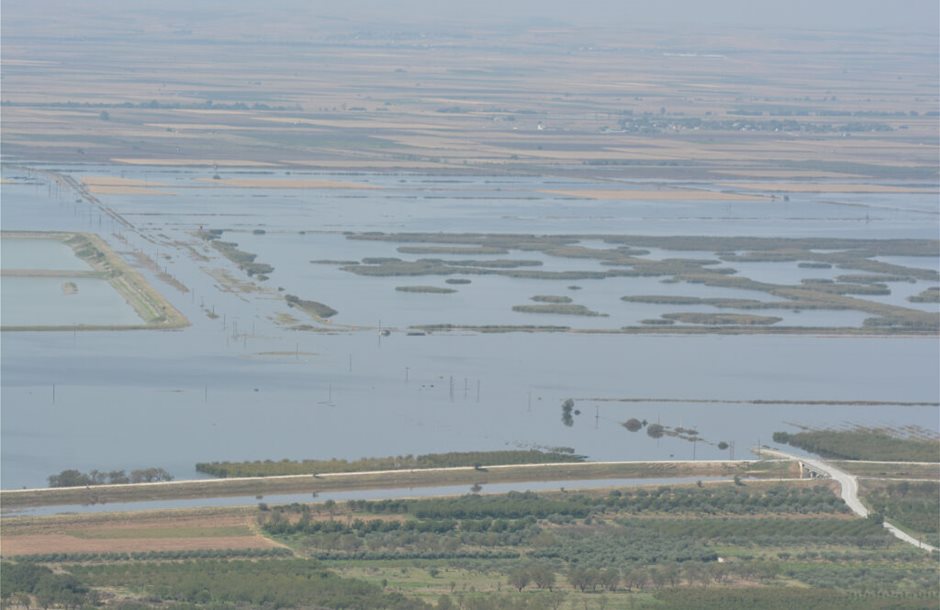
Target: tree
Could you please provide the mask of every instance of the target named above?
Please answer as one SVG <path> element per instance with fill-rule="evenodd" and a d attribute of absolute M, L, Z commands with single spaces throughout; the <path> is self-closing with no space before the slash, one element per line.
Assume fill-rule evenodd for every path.
<path fill-rule="evenodd" d="M 665 431 L 664 427 L 660 424 L 656 423 L 657 424 L 650 424 L 647 428 L 647 434 L 651 437 L 656 439 L 660 438 L 664 435 Z"/>
<path fill-rule="evenodd" d="M 543 564 L 534 564 L 530 570 L 532 580 L 539 589 L 545 589 L 552 590 L 556 581 L 556 575 L 554 571 L 549 565 Z"/>
<path fill-rule="evenodd" d="M 646 568 L 639 566 L 637 566 L 625 572 L 623 579 L 626 587 L 630 590 L 636 589 L 640 590 L 645 587 L 649 580 L 649 574 Z"/>
<path fill-rule="evenodd" d="M 641 421 L 635 418 L 630 418 L 622 424 L 628 431 L 635 432 L 641 429 L 643 425 Z"/>
<path fill-rule="evenodd" d="M 529 583 L 531 580 L 530 570 L 526 567 L 517 567 L 508 574 L 508 580 L 509 584 L 521 592 Z"/>
<path fill-rule="evenodd" d="M 685 563 L 684 567 L 685 577 L 690 585 L 699 584 L 706 588 L 711 582 L 711 575 L 704 564 L 692 561 Z"/>
<path fill-rule="evenodd" d="M 32 604 L 32 598 L 29 594 L 25 593 L 18 593 L 13 595 L 11 599 L 13 605 L 18 606 L 22 606 L 25 610 L 29 610 Z"/>
<path fill-rule="evenodd" d="M 553 610 L 559 610 L 564 603 L 567 597 L 567 593 L 560 591 L 553 591 L 549 593 L 547 598 L 549 607 Z"/>
<path fill-rule="evenodd" d="M 707 570 L 710 576 L 716 583 L 721 584 L 725 582 L 729 575 L 729 569 L 727 564 L 715 562 L 708 565 Z"/>
<path fill-rule="evenodd" d="M 148 468 L 144 469 L 136 470 L 131 471 L 130 478 L 130 482 L 135 483 L 150 482 L 169 481 L 173 480 L 174 477 L 165 470 L 161 468 Z"/>
<path fill-rule="evenodd" d="M 652 568 L 649 572 L 649 582 L 656 588 L 663 588 L 668 582 L 668 576 L 665 571 L 665 565 Z"/>
<path fill-rule="evenodd" d="M 125 484 L 130 482 L 129 478 L 124 470 L 116 470 L 108 473 L 107 475 L 109 484 Z"/>
<path fill-rule="evenodd" d="M 680 583 L 681 579 L 681 575 L 679 567 L 676 563 L 669 563 L 662 566 L 663 576 L 666 582 L 673 587 L 677 587 Z"/>
<path fill-rule="evenodd" d="M 567 578 L 572 587 L 584 592 L 590 584 L 590 577 L 588 573 L 588 569 L 573 565 L 568 569 Z"/>
<path fill-rule="evenodd" d="M 610 567 L 607 569 L 599 572 L 599 581 L 602 586 L 609 591 L 616 591 L 620 583 L 621 577 L 620 571 L 614 567 Z"/>
<path fill-rule="evenodd" d="M 62 470 L 58 475 L 51 475 L 48 477 L 49 487 L 73 487 L 86 486 L 91 484 L 91 479 L 86 475 L 74 469 Z"/>
<path fill-rule="evenodd" d="M 568 575 L 568 579 L 572 586 L 583 592 L 589 587 L 594 592 L 602 583 L 602 575 L 599 569 L 588 567 L 582 567 L 572 566 L 569 570 Z"/>
<path fill-rule="evenodd" d="M 573 399 L 568 398 L 562 404 L 562 421 L 564 425 L 569 427 L 573 426 L 574 421 L 573 419 L 572 412 L 574 408 L 574 403 Z"/>

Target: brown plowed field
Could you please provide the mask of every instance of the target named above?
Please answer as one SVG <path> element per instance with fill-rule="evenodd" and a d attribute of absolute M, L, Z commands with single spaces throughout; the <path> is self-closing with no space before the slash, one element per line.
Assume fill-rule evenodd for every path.
<path fill-rule="evenodd" d="M 259 534 L 254 522 L 253 513 L 239 509 L 222 512 L 216 510 L 135 514 L 79 515 L 48 517 L 17 517 L 4 520 L 0 551 L 4 557 L 32 554 L 65 553 L 98 553 L 269 548 L 280 545 Z"/>

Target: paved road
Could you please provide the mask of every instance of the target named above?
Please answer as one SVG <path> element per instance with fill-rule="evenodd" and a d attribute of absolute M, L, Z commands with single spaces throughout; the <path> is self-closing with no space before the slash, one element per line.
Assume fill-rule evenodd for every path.
<path fill-rule="evenodd" d="M 826 474 L 831 478 L 839 483 L 841 487 L 841 497 L 855 514 L 861 517 L 868 517 L 869 511 L 859 499 L 857 477 L 841 470 L 819 459 L 795 455 L 772 449 L 761 448 L 761 453 L 801 461 L 812 469 Z M 937 547 L 921 542 L 885 520 L 884 526 L 888 531 L 901 540 L 922 549 L 929 551 L 940 551 Z"/>

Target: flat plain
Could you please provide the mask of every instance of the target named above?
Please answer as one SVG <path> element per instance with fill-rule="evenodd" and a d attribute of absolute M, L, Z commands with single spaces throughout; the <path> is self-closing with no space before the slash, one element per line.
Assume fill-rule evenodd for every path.
<path fill-rule="evenodd" d="M 936 608 L 936 558 L 887 534 L 880 518 L 936 545 L 937 468 L 931 460 L 899 463 L 877 454 L 838 463 L 858 480 L 872 518 L 852 515 L 833 481 L 797 479 L 795 462 L 730 463 L 785 429 L 794 437 L 830 439 L 857 428 L 884 430 L 893 445 L 936 439 L 940 263 L 937 37 L 929 33 L 764 29 L 673 31 L 533 23 L 384 23 L 365 16 L 335 20 L 313 6 L 277 2 L 243 12 L 191 7 L 181 14 L 157 5 L 119 9 L 53 0 L 7 7 L 2 20 L 4 256 L 17 230 L 83 237 L 106 262 L 41 277 L 65 303 L 89 292 L 82 280 L 134 278 L 122 292 L 146 324 L 22 328 L 3 337 L 3 607 L 213 608 L 284 607 L 489 609 L 674 608 Z M 454 469 L 198 480 L 197 465 L 289 471 L 374 456 L 560 448 L 586 455 L 588 463 L 536 466 L 477 464 Z M 179 481 L 34 489 L 70 469 L 118 479 L 143 465 L 166 467 Z M 540 490 L 496 493 L 500 486 L 535 482 Z M 4 293 L 24 278 L 4 269 Z M 447 497 L 412 497 L 428 484 Z M 577 490 L 599 477 L 605 490 Z M 125 512 L 146 500 L 158 510 Z M 221 507 L 231 495 L 247 506 Z"/>

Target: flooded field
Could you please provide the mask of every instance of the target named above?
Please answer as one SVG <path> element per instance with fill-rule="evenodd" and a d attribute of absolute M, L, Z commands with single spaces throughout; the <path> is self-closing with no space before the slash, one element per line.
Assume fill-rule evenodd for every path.
<path fill-rule="evenodd" d="M 5 270 L 17 269 L 87 271 L 93 270 L 88 264 L 76 256 L 71 248 L 58 239 L 52 238 L 46 238 L 4 237 L 0 243 L 0 266 Z"/>
<path fill-rule="evenodd" d="M 106 280 L 93 278 L 5 277 L 3 283 L 2 306 L 1 311 L 3 326 L 76 326 L 89 325 L 102 326 L 106 325 L 127 326 L 138 324 L 142 321 L 130 305 L 120 296 Z"/>
<path fill-rule="evenodd" d="M 0 294 L 0 319 L 4 328 L 76 327 L 87 326 L 132 326 L 141 323 L 141 319 L 134 309 L 115 289 L 106 278 L 101 276 L 65 242 L 69 234 L 49 234 L 42 236 L 4 236 L 2 240 L 2 256 L 3 290 Z"/>
<path fill-rule="evenodd" d="M 657 335 L 554 333 L 481 334 L 464 332 L 409 336 L 408 327 L 427 324 L 561 325 L 583 330 L 614 329 L 671 312 L 717 312 L 716 306 L 625 302 L 621 296 L 661 295 L 774 300 L 762 292 L 645 277 L 553 280 L 475 274 L 409 277 L 365 277 L 342 269 L 340 262 L 375 257 L 540 261 L 528 268 L 557 271 L 603 271 L 611 268 L 594 259 L 560 257 L 533 250 L 481 255 L 400 252 L 403 242 L 350 240 L 347 231 L 612 235 L 691 235 L 884 239 L 936 239 L 935 196 L 914 194 L 839 195 L 857 206 L 834 205 L 821 195 L 793 195 L 792 201 L 655 201 L 569 200 L 543 191 L 586 187 L 578 181 L 507 178 L 310 174 L 311 179 L 353 182 L 377 189 L 251 188 L 213 185 L 208 171 L 110 167 L 61 168 L 73 177 L 110 175 L 156 183 L 164 194 L 100 194 L 98 206 L 41 175 L 5 170 L 3 229 L 95 231 L 193 323 L 178 331 L 3 333 L 2 487 L 43 486 L 48 475 L 67 468 L 108 470 L 161 466 L 180 478 L 196 477 L 196 461 L 344 457 L 566 445 L 593 459 L 729 458 L 718 442 L 734 442 L 740 459 L 752 445 L 791 425 L 918 427 L 937 432 L 937 406 L 697 404 L 692 400 L 860 400 L 937 403 L 940 350 L 935 336 Z M 790 284 L 862 272 L 832 268 L 805 268 L 794 262 L 719 261 L 750 279 Z M 778 324 L 833 328 L 858 326 L 873 314 L 856 311 L 777 309 L 752 313 L 783 318 Z M 223 229 L 222 237 L 273 268 L 265 280 L 250 276 L 199 235 L 200 230 Z M 522 313 L 512 306 L 534 304 L 534 296 L 564 296 L 607 317 Z M 632 417 L 698 430 L 699 443 L 629 432 L 620 424 Z M 938 283 L 930 279 L 888 283 L 890 294 L 863 298 L 934 313 L 937 305 L 908 303 L 906 298 Z M 288 294 L 326 304 L 339 312 L 325 322 L 287 304 Z M 649 250 L 642 258 L 715 259 L 715 251 Z M 625 397 L 688 398 L 688 403 L 616 403 L 594 400 Z M 936 271 L 936 258 L 913 256 L 884 262 Z M 560 403 L 572 397 L 580 413 L 571 427 L 562 425 Z M 450 294 L 401 292 L 401 285 L 455 288 Z M 602 240 L 584 237 L 579 246 L 610 249 Z M 4 317 L 12 285 L 3 277 Z M 448 284 L 454 278 L 470 279 L 470 284 Z M 289 178 L 278 172 L 261 178 Z"/>
<path fill-rule="evenodd" d="M 102 240 L 92 232 L 60 232 L 6 231 L 0 235 L 3 246 L 2 276 L 4 289 L 0 298 L 3 331 L 119 330 L 142 327 L 178 328 L 186 325 L 185 318 Z"/>

